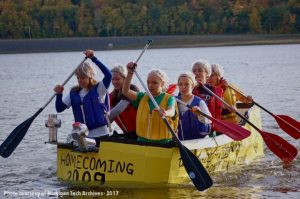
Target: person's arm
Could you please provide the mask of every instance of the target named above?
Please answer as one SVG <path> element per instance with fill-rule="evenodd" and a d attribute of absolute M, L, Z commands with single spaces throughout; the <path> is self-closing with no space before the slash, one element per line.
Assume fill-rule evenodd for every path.
<path fill-rule="evenodd" d="M 134 72 L 136 65 L 135 63 L 131 62 L 127 64 L 127 67 L 128 71 L 127 76 L 124 83 L 122 90 L 122 94 L 128 98 L 130 100 L 135 101 L 137 98 L 137 92 L 134 91 L 130 89 L 130 86 Z"/>
<path fill-rule="evenodd" d="M 64 111 L 67 107 L 64 103 L 63 104 L 62 97 L 64 95 L 60 94 L 57 94 L 56 97 L 55 107 L 57 112 L 59 113 Z"/>
<path fill-rule="evenodd" d="M 250 96 L 244 96 L 237 92 L 235 92 L 236 98 L 237 96 L 237 101 L 239 101 L 245 103 L 249 103 L 253 102 L 253 100 L 252 96 L 248 95 Z"/>
<path fill-rule="evenodd" d="M 111 122 L 114 121 L 115 117 L 116 117 L 122 113 L 127 107 L 130 103 L 128 100 L 121 100 L 116 106 L 111 109 L 109 117 L 110 117 L 110 120 Z"/>
<path fill-rule="evenodd" d="M 168 108 L 163 112 L 165 112 L 165 116 L 172 117 L 174 117 L 176 112 L 175 109 L 175 104 L 176 102 L 175 97 L 171 96 L 168 100 Z"/>
<path fill-rule="evenodd" d="M 56 94 L 56 98 L 55 107 L 57 112 L 59 113 L 64 111 L 67 107 L 63 102 L 62 98 L 63 94 L 62 95 L 64 88 L 62 85 L 58 85 L 56 86 L 55 86 L 54 90 Z"/>
<path fill-rule="evenodd" d="M 112 78 L 112 74 L 108 68 L 94 56 L 94 51 L 89 49 L 88 49 L 83 53 L 87 56 L 86 57 L 91 59 L 98 67 L 102 72 L 104 75 L 104 79 L 102 81 L 104 85 L 106 88 L 107 90 L 111 82 Z"/>
<path fill-rule="evenodd" d="M 199 104 L 199 107 L 201 111 L 207 115 L 212 117 L 210 112 L 205 102 L 201 100 Z M 198 120 L 201 122 L 205 124 L 208 124 L 212 122 L 207 118 L 201 115 L 202 116 L 198 116 Z"/>
<path fill-rule="evenodd" d="M 110 85 L 112 78 L 112 74 L 108 68 L 94 56 L 92 57 L 91 58 L 91 59 L 98 67 L 102 72 L 104 75 L 104 77 L 102 81 L 105 87 L 108 89 L 108 88 Z"/>

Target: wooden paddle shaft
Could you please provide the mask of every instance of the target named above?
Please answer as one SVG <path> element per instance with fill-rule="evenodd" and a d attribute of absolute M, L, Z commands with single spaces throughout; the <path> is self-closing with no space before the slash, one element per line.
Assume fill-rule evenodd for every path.
<path fill-rule="evenodd" d="M 228 83 L 228 87 L 236 92 L 240 94 L 244 97 L 247 97 L 245 94 L 240 91 L 229 84 Z"/>
<path fill-rule="evenodd" d="M 266 109 L 256 102 L 254 101 L 251 102 L 254 104 L 265 111 L 266 112 L 273 116 L 274 116 L 274 114 L 270 112 L 270 111 Z M 242 96 L 246 98 L 247 96 L 243 93 L 237 89 L 232 86 L 228 85 L 229 88 L 242 95 Z"/>
<path fill-rule="evenodd" d="M 202 83 L 202 87 L 209 93 L 215 97 L 228 107 L 232 107 L 230 105 L 217 95 L 214 93 L 204 85 Z M 255 129 L 259 132 L 263 132 L 251 122 L 248 120 L 242 115 L 238 112 L 236 111 L 235 113 L 241 118 L 247 122 L 249 124 Z"/>

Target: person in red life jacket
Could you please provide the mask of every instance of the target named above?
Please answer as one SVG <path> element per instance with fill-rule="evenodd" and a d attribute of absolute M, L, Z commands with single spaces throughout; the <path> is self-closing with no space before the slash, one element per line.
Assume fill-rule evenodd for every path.
<path fill-rule="evenodd" d="M 211 130 L 211 121 L 203 116 L 198 116 L 193 113 L 194 111 L 199 110 L 207 115 L 211 116 L 211 115 L 205 102 L 201 98 L 196 96 L 191 93 L 193 89 L 197 83 L 194 75 L 190 72 L 186 72 L 179 75 L 177 83 L 179 90 L 179 95 L 175 97 L 187 104 L 193 106 L 192 111 L 185 105 L 178 102 L 179 114 L 178 136 L 180 140 L 184 140 L 197 139 L 202 138 L 209 134 Z"/>
<path fill-rule="evenodd" d="M 207 84 L 207 78 L 210 76 L 211 72 L 211 67 L 209 63 L 205 60 L 198 60 L 192 64 L 192 71 L 198 84 L 193 90 L 193 94 L 200 97 L 201 99 L 205 101 L 212 116 L 213 117 L 217 119 L 221 119 L 222 106 L 222 102 L 218 100 L 204 89 L 202 86 L 202 84 L 220 97 L 222 98 L 223 96 L 223 91 L 221 88 L 213 86 Z"/>
<path fill-rule="evenodd" d="M 227 107 L 223 106 L 221 119 L 224 120 L 234 123 L 238 123 L 239 121 L 239 117 L 235 114 L 236 108 L 236 104 L 238 101 L 246 103 L 251 103 L 253 100 L 252 96 L 249 96 L 245 97 L 240 94 L 227 86 L 230 86 L 238 90 L 240 90 L 239 88 L 223 79 L 224 71 L 223 67 L 221 65 L 217 64 L 212 64 L 211 66 L 212 72 L 208 80 L 208 81 L 210 85 L 219 87 L 223 89 L 224 95 L 224 101 L 232 107 Z"/>
<path fill-rule="evenodd" d="M 164 115 L 168 121 L 171 127 L 174 131 L 177 130 L 178 122 L 178 110 L 176 101 L 174 96 L 170 94 L 166 93 L 168 78 L 166 74 L 162 71 L 158 69 L 154 69 L 149 72 L 147 78 L 147 86 L 151 94 L 161 109 L 157 110 L 151 100 L 147 93 L 143 92 L 136 92 L 130 89 L 130 85 L 136 65 L 135 63 L 131 62 L 127 64 L 128 73 L 127 77 L 123 86 L 122 93 L 129 99 L 134 101 L 133 106 L 138 107 L 137 112 L 136 124 L 137 124 L 136 132 L 138 136 L 138 141 L 144 142 L 167 143 L 172 142 L 172 135 L 169 130 L 167 126 L 161 116 Z"/>
<path fill-rule="evenodd" d="M 114 87 L 114 89 L 110 94 L 110 99 L 111 109 L 112 107 L 110 114 L 110 122 L 115 121 L 120 128 L 121 128 L 124 133 L 125 138 L 132 139 L 137 139 L 136 130 L 136 120 L 135 120 L 137 112 L 136 108 L 132 106 L 132 105 L 131 101 L 122 94 L 122 88 L 127 75 L 127 69 L 124 67 L 119 65 L 111 69 L 112 75 L 112 83 Z M 138 87 L 132 84 L 131 83 L 130 88 L 130 89 L 136 92 L 140 91 L 139 90 Z"/>
<path fill-rule="evenodd" d="M 54 89 L 56 93 L 56 103 L 55 105 L 57 112 L 63 112 L 66 108 L 72 107 L 75 122 L 85 123 L 89 130 L 88 137 L 95 138 L 97 145 L 95 146 L 99 146 L 100 136 L 108 136 L 109 134 L 108 126 L 109 122 L 109 118 L 108 114 L 109 110 L 109 99 L 107 94 L 107 90 L 111 82 L 112 76 L 110 70 L 95 57 L 93 50 L 87 50 L 83 53 L 87 56 L 86 57 L 91 59 L 99 68 L 103 72 L 104 76 L 103 80 L 99 82 L 93 78 L 96 76 L 96 70 L 89 62 L 85 62 L 76 69 L 75 73 L 78 81 L 78 85 L 72 88 L 70 92 L 63 98 L 63 94 L 64 87 L 61 85 L 56 85 Z"/>

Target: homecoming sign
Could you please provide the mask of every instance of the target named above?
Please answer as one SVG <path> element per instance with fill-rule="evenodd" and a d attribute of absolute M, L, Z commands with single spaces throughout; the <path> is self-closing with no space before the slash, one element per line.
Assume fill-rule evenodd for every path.
<path fill-rule="evenodd" d="M 120 160 L 112 158 L 106 159 L 108 158 L 94 157 L 90 155 L 96 153 L 86 153 L 66 152 L 67 153 L 61 152 L 58 155 L 58 160 L 57 164 L 58 168 L 58 172 L 62 172 L 66 174 L 66 179 L 70 181 L 79 181 L 86 182 L 93 181 L 101 183 L 105 183 L 107 174 L 118 174 L 129 177 L 134 175 L 134 164 L 129 161 Z"/>

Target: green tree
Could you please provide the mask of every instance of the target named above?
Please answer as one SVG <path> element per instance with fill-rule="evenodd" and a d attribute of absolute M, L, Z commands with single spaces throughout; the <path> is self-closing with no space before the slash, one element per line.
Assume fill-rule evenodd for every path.
<path fill-rule="evenodd" d="M 263 26 L 266 32 L 269 33 L 276 33 L 280 32 L 280 30 L 284 23 L 283 22 L 283 16 L 284 10 L 282 7 L 278 6 L 265 9 L 262 15 Z"/>

